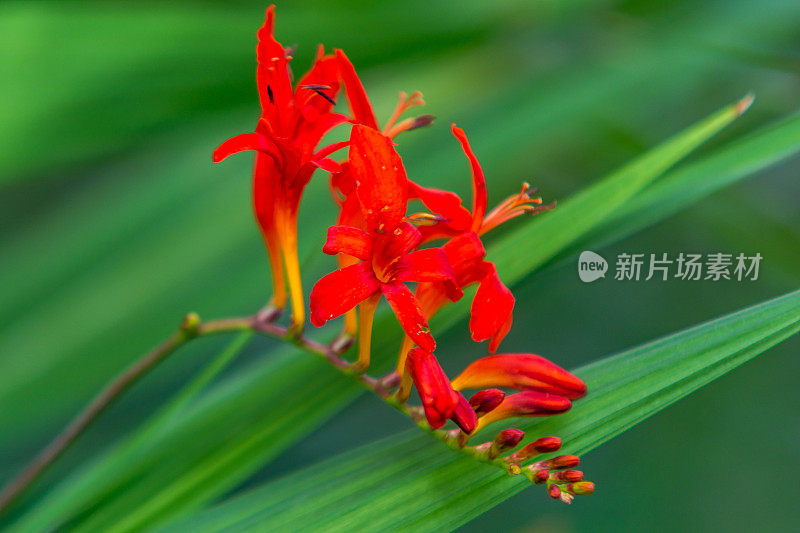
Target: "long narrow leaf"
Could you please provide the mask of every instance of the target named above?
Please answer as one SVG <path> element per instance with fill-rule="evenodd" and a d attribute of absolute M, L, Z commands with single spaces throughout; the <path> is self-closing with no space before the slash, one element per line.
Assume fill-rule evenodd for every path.
<path fill-rule="evenodd" d="M 276 531 L 289 527 L 294 531 L 315 531 L 324 526 L 326 531 L 450 531 L 530 485 L 523 477 L 511 477 L 499 470 L 452 451 L 425 436 L 410 434 L 401 439 L 391 438 L 316 465 L 171 526 L 167 531 Z M 540 422 L 529 422 L 521 426 L 530 435 L 562 435 L 567 453 L 584 454 L 766 350 L 800 330 L 800 290 L 604 359 L 577 370 L 589 386 L 591 393 L 567 414 Z"/>

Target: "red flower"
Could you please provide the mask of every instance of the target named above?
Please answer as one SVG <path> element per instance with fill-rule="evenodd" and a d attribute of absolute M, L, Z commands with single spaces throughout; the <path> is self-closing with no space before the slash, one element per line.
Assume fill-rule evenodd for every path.
<path fill-rule="evenodd" d="M 289 66 L 290 56 L 274 35 L 274 5 L 267 9 L 265 22 L 258 32 L 256 76 L 262 112 L 255 132 L 238 135 L 224 142 L 214 151 L 213 160 L 218 163 L 231 154 L 246 150 L 256 150 L 253 178 L 253 202 L 254 212 L 268 250 L 273 276 L 273 305 L 283 309 L 287 299 L 284 276 L 285 269 L 292 301 L 294 328 L 302 328 L 305 314 L 297 253 L 297 212 L 302 194 L 315 169 L 337 170 L 338 164 L 326 157 L 344 145 L 340 142 L 317 150 L 318 143 L 330 129 L 348 120 L 346 116 L 332 112 L 340 84 L 340 62 L 334 55 L 325 55 L 321 46 L 310 71 L 301 78 L 293 89 Z"/>
<path fill-rule="evenodd" d="M 374 129 L 380 129 L 371 104 L 354 67 L 342 50 L 335 50 L 340 63 L 340 69 L 345 91 L 355 124 L 361 124 Z M 360 204 L 354 194 L 355 184 L 348 161 L 340 163 L 340 170 L 331 173 L 330 187 L 333 198 L 341 207 L 338 224 L 365 229 Z M 381 132 L 386 136 L 392 138 L 403 132 L 429 125 L 433 119 L 433 115 L 425 115 L 398 121 L 401 115 L 411 107 L 424 105 L 422 94 L 417 91 L 408 96 L 405 92 L 400 92 L 397 106 Z M 356 311 L 353 309 L 345 314 L 345 333 L 353 337 L 358 330 Z M 338 254 L 340 269 L 355 264 L 356 259 L 351 256 Z"/>
<path fill-rule="evenodd" d="M 455 300 L 463 294 L 455 285 L 455 278 L 444 251 L 439 248 L 411 251 L 421 243 L 422 236 L 417 228 L 405 220 L 407 200 L 407 179 L 400 157 L 393 148 L 391 140 L 372 128 L 356 124 L 351 132 L 349 166 L 356 183 L 355 195 L 360 205 L 365 229 L 339 225 L 329 228 L 327 241 L 323 249 L 328 254 L 344 254 L 356 258 L 359 262 L 333 272 L 317 282 L 311 293 L 311 320 L 314 325 L 321 326 L 330 319 L 341 315 L 360 303 L 360 344 L 359 363 L 364 369 L 369 363 L 369 341 L 372 317 L 381 294 L 385 296 L 406 333 L 414 342 L 429 351 L 433 351 L 435 343 L 419 304 L 405 282 L 440 281 L 444 283 L 450 296 Z"/>
<path fill-rule="evenodd" d="M 465 433 L 470 433 L 474 430 L 477 423 L 477 417 L 473 409 L 463 396 L 452 388 L 449 380 L 433 354 L 419 347 L 415 347 L 410 350 L 407 358 L 409 371 L 418 390 L 423 406 L 424 413 L 429 424 L 434 428 L 442 427 L 448 419 L 453 419 Z"/>
<path fill-rule="evenodd" d="M 472 363 L 452 382 L 456 390 L 490 387 L 503 387 L 551 393 L 573 399 L 579 398 L 586 394 L 587 389 L 585 383 L 578 377 L 541 356 L 530 354 L 503 354 L 484 357 Z"/>
<path fill-rule="evenodd" d="M 515 300 L 511 292 L 502 282 L 493 263 L 484 260 L 485 252 L 479 236 L 505 221 L 525 213 L 535 213 L 553 206 L 537 207 L 541 199 L 528 197 L 526 183 L 520 193 L 507 199 L 487 215 L 487 192 L 485 176 L 463 130 L 453 125 L 452 132 L 459 142 L 470 163 L 473 180 L 473 202 L 471 211 L 464 207 L 460 198 L 452 192 L 422 187 L 410 181 L 410 195 L 420 199 L 439 219 L 432 225 L 420 227 L 425 239 L 450 238 L 442 247 L 447 254 L 460 288 L 476 283 L 479 287 L 473 300 L 469 327 L 473 338 L 477 342 L 490 339 L 489 351 L 494 352 L 511 327 Z M 416 293 L 428 318 L 446 303 L 445 294 L 441 285 L 435 282 L 420 284 Z"/>

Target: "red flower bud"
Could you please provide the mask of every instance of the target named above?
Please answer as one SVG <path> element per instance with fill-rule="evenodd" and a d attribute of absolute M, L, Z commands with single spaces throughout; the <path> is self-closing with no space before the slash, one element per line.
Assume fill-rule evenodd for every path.
<path fill-rule="evenodd" d="M 556 437 L 541 437 L 529 445 L 539 453 L 548 453 L 556 451 L 561 448 L 562 443 L 560 438 Z"/>
<path fill-rule="evenodd" d="M 506 396 L 499 406 L 479 419 L 478 429 L 496 421 L 512 417 L 533 416 L 550 416 L 565 412 L 571 408 L 571 401 L 561 396 L 533 391 L 526 391 Z"/>
<path fill-rule="evenodd" d="M 561 440 L 557 437 L 543 437 L 531 443 L 530 443 L 510 456 L 506 459 L 511 462 L 522 462 L 535 456 L 543 453 L 547 453 L 555 451 L 559 449 L 561 445 Z"/>
<path fill-rule="evenodd" d="M 487 455 L 489 459 L 493 459 L 505 451 L 512 449 L 517 446 L 524 436 L 524 432 L 518 429 L 507 429 L 500 432 L 495 438 L 489 450 Z"/>
<path fill-rule="evenodd" d="M 478 392 L 471 397 L 469 402 L 478 417 L 482 416 L 496 408 L 502 401 L 506 394 L 506 393 L 498 389 L 487 389 Z"/>
<path fill-rule="evenodd" d="M 547 481 L 549 477 L 549 470 L 537 470 L 533 475 L 532 481 L 536 484 L 541 484 Z"/>
<path fill-rule="evenodd" d="M 561 490 L 559 486 L 555 484 L 553 484 L 548 487 L 548 493 L 551 497 L 555 499 L 559 499 L 561 495 Z"/>
<path fill-rule="evenodd" d="M 589 495 L 593 493 L 596 485 L 592 482 L 584 481 L 573 483 L 568 484 L 565 488 L 569 492 L 576 495 Z"/>
<path fill-rule="evenodd" d="M 461 395 L 453 390 L 449 380 L 433 354 L 417 347 L 409 351 L 407 358 L 409 371 L 420 395 L 427 421 L 434 428 L 439 428 L 453 415 Z"/>
<path fill-rule="evenodd" d="M 501 431 L 494 440 L 494 445 L 503 451 L 516 447 L 524 437 L 525 433 L 521 430 L 512 428 Z"/>
<path fill-rule="evenodd" d="M 583 472 L 578 470 L 562 470 L 564 471 L 555 472 L 550 476 L 553 480 L 565 482 L 579 482 L 583 480 Z"/>
<path fill-rule="evenodd" d="M 530 354 L 503 354 L 485 357 L 472 363 L 452 382 L 455 390 L 489 387 L 506 387 L 550 393 L 573 399 L 586 395 L 587 387 L 581 379 L 541 356 Z"/>
<path fill-rule="evenodd" d="M 552 470 L 561 470 L 574 468 L 580 464 L 580 458 L 574 455 L 561 455 L 543 462 L 546 466 Z"/>

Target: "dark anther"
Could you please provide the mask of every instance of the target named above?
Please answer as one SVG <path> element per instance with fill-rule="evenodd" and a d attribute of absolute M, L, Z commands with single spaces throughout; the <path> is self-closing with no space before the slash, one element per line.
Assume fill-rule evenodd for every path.
<path fill-rule="evenodd" d="M 267 85 L 267 92 L 270 103 L 273 104 L 275 103 L 274 99 L 274 95 L 270 85 Z"/>
<path fill-rule="evenodd" d="M 435 118 L 435 116 L 430 114 L 424 114 L 426 115 L 421 115 L 415 118 L 412 125 L 408 129 L 409 131 L 412 130 L 424 127 L 431 125 Z"/>
<path fill-rule="evenodd" d="M 333 105 L 337 104 L 332 98 L 323 92 L 325 90 L 330 89 L 330 87 L 326 85 L 304 85 L 303 88 L 308 89 L 313 91 L 324 98 Z"/>

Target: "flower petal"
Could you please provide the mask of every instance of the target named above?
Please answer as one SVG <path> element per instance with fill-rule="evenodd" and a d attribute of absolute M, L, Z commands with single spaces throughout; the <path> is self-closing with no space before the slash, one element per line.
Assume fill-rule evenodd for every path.
<path fill-rule="evenodd" d="M 395 265 L 396 272 L 392 278 L 398 281 L 417 282 L 438 281 L 442 282 L 449 298 L 454 302 L 464 295 L 458 284 L 445 252 L 440 248 L 428 248 L 430 249 L 419 250 L 405 255 Z"/>
<path fill-rule="evenodd" d="M 506 396 L 499 406 L 480 418 L 479 427 L 483 427 L 495 421 L 515 417 L 548 416 L 560 414 L 569 410 L 572 405 L 569 399 L 558 395 L 543 393 L 536 391 L 525 391 Z"/>
<path fill-rule="evenodd" d="M 470 321 L 469 325 L 473 340 L 480 342 L 494 337 L 497 332 L 502 331 L 512 313 L 515 302 L 513 294 L 502 282 L 493 263 L 487 261 L 483 262 L 485 274 L 481 281 L 472 303 Z M 500 339 L 495 341 L 495 348 L 498 343 Z"/>
<path fill-rule="evenodd" d="M 463 431 L 468 434 L 472 432 L 476 427 L 478 422 L 478 418 L 473 408 L 467 400 L 460 393 L 456 392 L 456 393 L 458 399 L 453 414 L 451 418 L 459 427 Z"/>
<path fill-rule="evenodd" d="M 459 400 L 460 395 L 453 390 L 447 377 L 433 354 L 419 347 L 413 347 L 407 355 L 407 367 L 418 390 L 425 414 L 429 424 L 434 428 L 440 428 L 453 415 Z"/>
<path fill-rule="evenodd" d="M 283 111 L 287 109 L 293 97 L 287 57 L 283 45 L 274 38 L 275 5 L 271 5 L 267 10 L 264 24 L 257 32 L 258 43 L 256 50 L 258 64 L 256 76 L 262 108 L 264 115 L 282 120 Z"/>
<path fill-rule="evenodd" d="M 375 130 L 362 125 L 355 125 L 352 130 L 349 154 L 350 169 L 356 182 L 356 193 L 362 206 L 369 231 L 386 232 L 390 231 L 398 225 L 405 215 L 407 202 L 407 180 L 402 161 L 394 148 L 391 140 Z"/>
<path fill-rule="evenodd" d="M 413 341 L 422 348 L 430 352 L 434 351 L 436 344 L 425 319 L 421 308 L 413 293 L 402 282 L 382 283 L 381 288 L 399 321 L 402 328 Z"/>
<path fill-rule="evenodd" d="M 334 55 L 324 55 L 324 46 L 320 45 L 314 62 L 310 70 L 297 82 L 294 99 L 297 105 L 301 106 L 310 105 L 320 113 L 330 112 L 334 105 L 330 100 L 335 100 L 340 88 L 340 76 L 339 72 L 340 62 Z"/>
<path fill-rule="evenodd" d="M 482 243 L 476 233 L 468 232 L 455 236 L 441 246 L 445 253 L 461 288 L 463 288 L 469 284 L 479 281 L 485 276 L 486 268 L 482 260 L 486 253 Z"/>
<path fill-rule="evenodd" d="M 445 221 L 435 224 L 434 227 L 445 226 L 448 231 L 461 232 L 469 230 L 472 219 L 472 215 L 462 204 L 461 198 L 453 192 L 432 188 L 423 187 L 410 180 L 408 181 L 409 193 L 409 198 L 421 200 L 424 205 L 433 213 L 445 217 Z"/>
<path fill-rule="evenodd" d="M 365 125 L 376 130 L 379 128 L 375 115 L 364 88 L 357 74 L 353 65 L 342 50 L 338 49 L 335 52 L 340 64 L 339 68 L 345 88 L 349 105 L 356 123 Z"/>
<path fill-rule="evenodd" d="M 483 221 L 487 208 L 487 190 L 485 177 L 482 169 L 471 147 L 464 131 L 453 124 L 451 128 L 453 134 L 458 139 L 465 154 L 469 160 L 472 169 L 473 181 L 472 231 L 478 231 Z"/>
<path fill-rule="evenodd" d="M 322 326 L 327 321 L 348 311 L 379 290 L 380 285 L 374 275 L 368 262 L 361 262 L 342 269 L 337 270 L 325 276 L 318 281 L 313 288 L 310 297 L 311 322 L 318 327 Z"/>
<path fill-rule="evenodd" d="M 240 134 L 226 140 L 215 149 L 212 155 L 212 160 L 216 163 L 220 162 L 229 156 L 236 153 L 249 150 L 254 150 L 262 152 L 275 158 L 279 158 L 276 147 L 273 142 L 264 135 L 256 132 Z"/>
<path fill-rule="evenodd" d="M 329 227 L 327 240 L 323 248 L 323 252 L 327 254 L 334 255 L 340 253 L 346 254 L 361 259 L 367 259 L 370 257 L 372 248 L 372 239 L 368 234 L 359 229 L 353 227 L 338 225 Z"/>
<path fill-rule="evenodd" d="M 523 354 L 503 354 L 484 357 L 473 362 L 453 381 L 453 385 L 457 390 L 490 387 L 502 387 L 551 393 L 574 399 L 583 396 L 587 390 L 584 382 L 578 377 L 545 358 L 538 355 L 521 353 Z"/>

